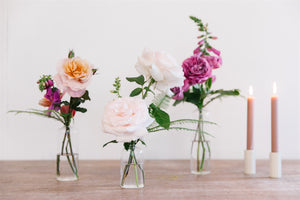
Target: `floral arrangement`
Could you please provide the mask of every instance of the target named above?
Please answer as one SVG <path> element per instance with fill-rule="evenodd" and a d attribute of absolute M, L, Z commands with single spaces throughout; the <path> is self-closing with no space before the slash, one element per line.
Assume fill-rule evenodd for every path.
<path fill-rule="evenodd" d="M 72 146 L 70 124 L 76 112 L 86 113 L 87 109 L 80 106 L 82 104 L 87 100 L 90 100 L 89 93 L 86 89 L 90 82 L 92 77 L 96 72 L 97 70 L 93 68 L 89 62 L 79 57 L 75 57 L 74 51 L 69 51 L 68 58 L 63 60 L 57 69 L 57 74 L 52 77 L 51 75 L 43 75 L 38 81 L 39 88 L 41 92 L 47 91 L 41 100 L 38 104 L 49 109 L 45 110 L 41 110 L 33 109 L 25 111 L 16 110 L 9 112 L 35 114 L 41 116 L 54 119 L 62 123 L 65 128 L 65 132 L 62 143 L 60 152 L 57 158 L 57 171 L 56 169 L 57 176 L 60 176 L 60 156 L 65 155 L 68 161 L 70 167 L 77 180 L 78 178 L 78 169 Z M 69 101 L 63 99 L 66 93 L 70 96 Z"/>
<path fill-rule="evenodd" d="M 214 83 L 216 79 L 216 75 L 213 75 L 213 70 L 220 68 L 222 64 L 221 52 L 213 47 L 210 43 L 211 40 L 215 40 L 218 38 L 212 35 L 208 30 L 208 24 L 204 24 L 201 20 L 190 15 L 190 19 L 196 23 L 201 34 L 196 38 L 200 39 L 197 47 L 193 52 L 192 56 L 184 60 L 182 64 L 182 68 L 184 73 L 184 85 L 180 87 L 181 86 L 173 87 L 171 90 L 174 94 L 172 98 L 175 99 L 174 106 L 182 102 L 188 102 L 194 104 L 198 108 L 199 112 L 199 118 L 195 138 L 198 142 L 197 163 L 197 171 L 199 172 L 203 170 L 204 158 L 206 150 L 210 152 L 210 146 L 205 147 L 205 135 L 209 134 L 203 130 L 203 123 L 209 123 L 205 121 L 204 122 L 202 113 L 204 108 L 212 102 L 217 99 L 227 96 L 235 96 L 239 95 L 239 90 L 236 89 L 232 90 L 222 90 L 224 89 L 213 90 L 211 89 L 212 83 Z M 199 150 L 200 144 L 203 149 L 202 159 L 200 159 Z"/>
<path fill-rule="evenodd" d="M 164 130 L 175 129 L 179 129 L 183 128 L 177 125 L 184 120 L 170 121 L 170 116 L 165 110 L 171 99 L 170 97 L 166 95 L 170 90 L 170 88 L 177 86 L 183 86 L 184 74 L 180 66 L 172 56 L 167 53 L 160 51 L 153 51 L 148 49 L 144 49 L 135 66 L 136 69 L 141 75 L 137 77 L 126 77 L 127 81 L 136 83 L 139 86 L 133 90 L 128 97 L 121 97 L 120 92 L 121 82 L 119 78 L 116 78 L 113 86 L 116 88 L 110 92 L 116 94 L 118 98 L 108 103 L 105 108 L 102 123 L 104 132 L 115 135 L 116 139 L 109 142 L 103 145 L 104 147 L 108 144 L 113 143 L 123 142 L 124 149 L 129 152 L 128 164 L 124 169 L 121 175 L 121 187 L 125 185 L 125 180 L 129 172 L 130 163 L 134 165 L 136 184 L 136 188 L 140 187 L 137 174 L 137 169 L 143 170 L 136 157 L 135 152 L 136 145 L 140 142 L 145 145 L 142 137 L 149 133 Z M 150 93 L 154 95 L 154 99 L 149 106 L 145 100 Z M 160 94 L 156 95 L 156 91 L 160 91 Z M 137 97 L 141 95 L 141 99 Z"/>

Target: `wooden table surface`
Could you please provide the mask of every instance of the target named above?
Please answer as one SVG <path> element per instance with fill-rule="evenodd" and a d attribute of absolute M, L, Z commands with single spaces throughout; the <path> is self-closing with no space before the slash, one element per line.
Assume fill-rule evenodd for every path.
<path fill-rule="evenodd" d="M 257 161 L 257 174 L 253 176 L 248 176 L 243 174 L 243 161 L 229 160 L 215 160 L 211 161 L 211 166 L 212 173 L 208 175 L 202 176 L 193 175 L 189 173 L 189 161 L 185 160 L 169 161 L 161 161 L 146 161 L 144 166 L 145 172 L 145 188 L 141 189 L 121 189 L 119 185 L 119 161 L 80 161 L 79 173 L 80 177 L 79 181 L 67 182 L 58 182 L 55 178 L 55 161 L 0 161 L 0 200 L 16 200 L 20 199 L 29 200 L 54 200 L 58 199 L 69 200 L 81 200 L 124 199 L 129 200 L 140 199 L 163 200 L 172 199 L 192 199 L 253 200 L 277 199 L 288 200 L 293 199 L 300 200 L 300 160 L 296 161 L 282 161 L 283 177 L 280 179 L 273 179 L 269 178 L 268 161 Z"/>

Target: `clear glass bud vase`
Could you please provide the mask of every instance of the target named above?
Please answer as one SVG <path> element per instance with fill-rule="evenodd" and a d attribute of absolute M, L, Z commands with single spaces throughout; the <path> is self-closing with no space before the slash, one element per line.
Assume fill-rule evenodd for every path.
<path fill-rule="evenodd" d="M 144 162 L 143 151 L 138 147 L 131 147 L 127 150 L 123 149 L 121 156 L 121 164 L 120 173 L 121 177 L 120 180 L 120 184 L 121 188 L 143 188 L 144 186 L 144 171 L 143 166 Z"/>
<path fill-rule="evenodd" d="M 78 149 L 78 135 L 77 131 L 73 128 L 72 131 L 70 127 L 65 127 L 59 132 L 58 139 L 58 152 L 56 158 L 56 179 L 59 181 L 73 181 L 78 180 L 79 176 L 78 175 L 78 156 L 79 158 Z"/>
<path fill-rule="evenodd" d="M 195 134 L 194 140 L 192 141 L 191 152 L 190 168 L 192 174 L 202 175 L 209 174 L 210 172 L 210 162 L 211 154 L 210 145 L 209 141 L 206 140 L 205 135 L 208 133 L 205 131 L 205 127 L 206 121 L 204 121 L 204 115 L 201 109 L 199 112 L 199 122 L 198 122 Z"/>

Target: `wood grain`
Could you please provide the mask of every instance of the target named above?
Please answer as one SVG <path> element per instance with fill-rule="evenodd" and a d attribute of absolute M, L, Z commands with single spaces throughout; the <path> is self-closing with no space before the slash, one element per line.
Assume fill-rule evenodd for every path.
<path fill-rule="evenodd" d="M 269 173 L 269 165 L 268 161 L 257 161 L 257 174 L 253 176 L 248 176 L 243 174 L 243 161 L 226 160 L 218 160 L 212 161 L 212 173 L 204 176 L 197 176 L 189 173 L 189 160 L 171 161 L 145 161 L 145 180 L 146 186 L 142 189 L 121 189 L 119 186 L 119 161 L 80 161 L 79 171 L 80 179 L 74 182 L 58 182 L 55 178 L 55 161 L 0 161 L 0 200 L 16 200 L 20 199 L 31 200 L 65 200 L 70 199 L 75 200 L 79 200 L 124 199 L 128 200 L 141 199 L 165 200 L 186 199 L 191 200 L 195 199 L 250 200 L 263 200 L 300 199 L 300 161 L 283 161 L 283 177 L 280 179 L 272 179 L 268 177 Z"/>

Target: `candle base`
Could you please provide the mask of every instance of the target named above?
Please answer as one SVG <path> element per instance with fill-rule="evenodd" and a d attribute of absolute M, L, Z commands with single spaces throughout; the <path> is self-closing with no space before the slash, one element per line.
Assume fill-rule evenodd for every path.
<path fill-rule="evenodd" d="M 270 177 L 273 178 L 281 178 L 281 157 L 279 152 L 271 152 L 270 155 Z"/>
<path fill-rule="evenodd" d="M 256 163 L 255 154 L 254 150 L 245 150 L 244 153 L 244 173 L 250 175 L 252 175 L 256 173 Z"/>

